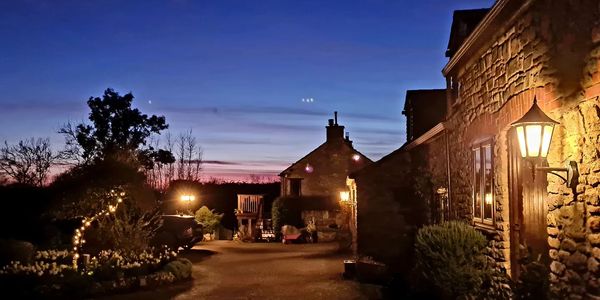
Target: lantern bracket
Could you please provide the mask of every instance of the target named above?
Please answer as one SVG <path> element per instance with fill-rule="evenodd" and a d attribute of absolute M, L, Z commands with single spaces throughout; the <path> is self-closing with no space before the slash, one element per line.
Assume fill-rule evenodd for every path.
<path fill-rule="evenodd" d="M 561 178 L 569 188 L 575 189 L 578 183 L 579 174 L 578 169 L 578 164 L 574 161 L 569 161 L 565 168 L 547 167 L 538 167 L 533 163 L 534 176 L 537 171 L 545 172 L 556 176 Z M 566 177 L 565 177 L 555 172 L 566 172 Z"/>

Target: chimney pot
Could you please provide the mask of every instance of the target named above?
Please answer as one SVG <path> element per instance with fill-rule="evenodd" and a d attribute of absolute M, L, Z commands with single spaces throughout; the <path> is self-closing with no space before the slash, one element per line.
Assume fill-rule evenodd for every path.
<path fill-rule="evenodd" d="M 334 124 L 334 120 L 333 119 L 329 119 L 328 121 L 328 125 L 331 126 L 335 125 Z"/>
<path fill-rule="evenodd" d="M 335 125 L 338 125 L 338 113 L 339 112 L 335 111 L 334 112 Z"/>

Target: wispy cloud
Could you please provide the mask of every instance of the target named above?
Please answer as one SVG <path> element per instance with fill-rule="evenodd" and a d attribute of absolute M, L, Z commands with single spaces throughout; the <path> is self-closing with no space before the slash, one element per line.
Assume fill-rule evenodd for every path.
<path fill-rule="evenodd" d="M 203 160 L 202 162 L 203 164 L 212 165 L 241 165 L 241 163 L 228 161 L 214 160 Z"/>
<path fill-rule="evenodd" d="M 249 106 L 234 107 L 220 107 L 216 106 L 198 107 L 157 106 L 157 109 L 165 113 L 192 114 L 196 115 L 201 114 L 207 114 L 219 116 L 254 115 L 258 114 L 273 115 L 284 115 L 326 117 L 331 117 L 332 113 L 331 111 L 316 109 L 300 108 L 277 106 Z M 400 120 L 400 116 L 390 115 L 383 115 L 364 113 L 349 112 L 344 114 L 344 117 L 352 119 L 371 121 L 396 121 Z"/>
<path fill-rule="evenodd" d="M 27 101 L 13 102 L 4 102 L 0 101 L 0 109 L 3 113 L 22 112 L 79 112 L 83 111 L 86 107 L 86 102 L 80 102 L 70 101 L 53 103 L 51 102 Z"/>

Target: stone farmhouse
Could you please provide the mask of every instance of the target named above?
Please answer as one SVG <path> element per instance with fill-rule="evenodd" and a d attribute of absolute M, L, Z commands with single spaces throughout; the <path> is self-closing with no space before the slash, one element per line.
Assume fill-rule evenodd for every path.
<path fill-rule="evenodd" d="M 419 223 L 432 223 L 448 219 L 465 219 L 488 237 L 491 256 L 513 279 L 519 276 L 519 261 L 527 252 L 545 262 L 551 270 L 550 280 L 554 291 L 572 298 L 600 298 L 600 3 L 596 0 L 497 0 L 490 10 L 455 11 L 447 53 L 448 61 L 442 72 L 447 84 L 445 105 L 426 108 L 444 111 L 436 125 L 421 132 L 414 130 L 418 111 L 406 110 L 408 140 L 404 146 L 371 166 L 351 175 L 347 185 L 358 204 L 358 253 L 388 262 L 408 254 L 400 250 L 382 252 L 367 245 L 384 220 L 397 220 L 386 230 L 392 241 L 410 240 L 411 234 Z M 557 123 L 520 123 L 531 127 L 519 127 L 514 124 L 527 114 L 546 115 Z M 420 216 L 419 220 L 410 220 L 409 215 Z M 379 179 L 389 182 L 376 187 Z"/>
<path fill-rule="evenodd" d="M 281 181 L 281 197 L 296 197 L 301 202 L 302 216 L 306 222 L 314 218 L 318 227 L 324 227 L 341 222 L 336 220 L 336 215 L 340 210 L 339 202 L 340 193 L 346 189 L 346 179 L 349 174 L 371 163 L 370 159 L 355 149 L 349 137 L 344 131 L 345 127 L 338 124 L 336 111 L 334 118 L 329 120 L 326 129 L 326 141 L 308 154 L 287 168 L 279 174 Z"/>

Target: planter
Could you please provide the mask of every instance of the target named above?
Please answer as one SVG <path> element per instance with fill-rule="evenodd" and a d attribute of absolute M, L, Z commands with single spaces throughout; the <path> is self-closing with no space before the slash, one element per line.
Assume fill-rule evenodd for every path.
<path fill-rule="evenodd" d="M 352 279 L 356 277 L 356 264 L 357 266 L 356 260 L 344 260 L 344 270 L 343 277 L 347 279 Z"/>
<path fill-rule="evenodd" d="M 378 284 L 384 284 L 388 282 L 391 278 L 390 273 L 386 265 L 381 263 L 370 261 L 358 261 L 356 264 L 356 269 L 357 277 L 360 282 Z"/>
<path fill-rule="evenodd" d="M 335 240 L 336 238 L 337 233 L 334 231 L 329 231 L 325 232 L 323 231 L 319 231 L 317 232 L 318 242 L 331 242 Z"/>

